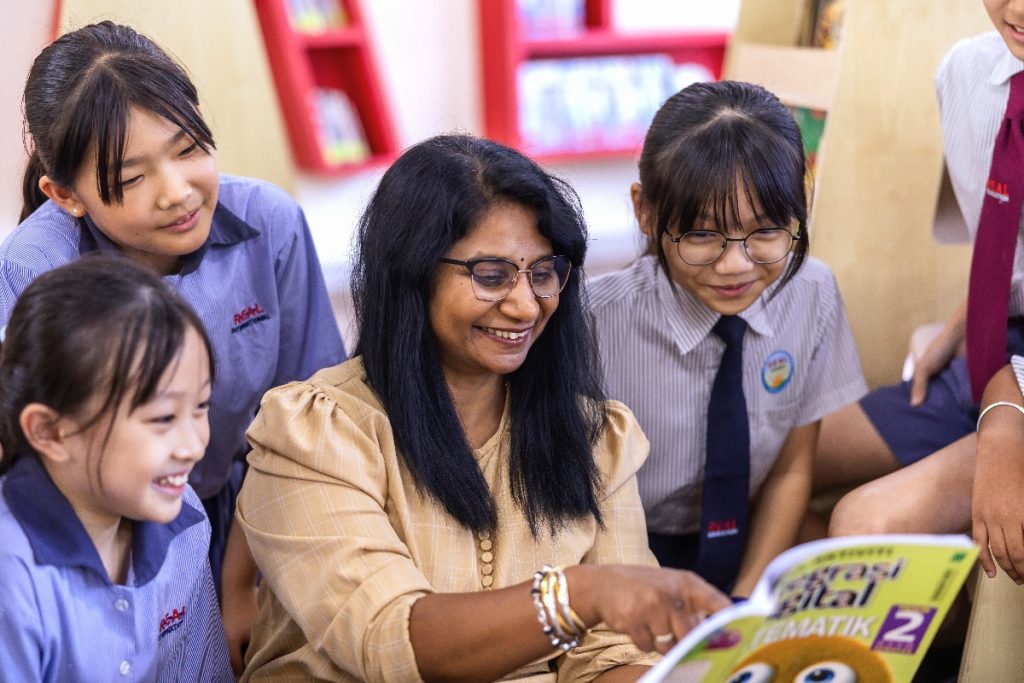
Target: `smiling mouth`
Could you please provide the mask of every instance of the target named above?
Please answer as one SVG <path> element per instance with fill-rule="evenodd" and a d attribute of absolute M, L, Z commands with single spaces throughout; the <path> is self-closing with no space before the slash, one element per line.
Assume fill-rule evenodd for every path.
<path fill-rule="evenodd" d="M 488 334 L 505 340 L 514 341 L 518 341 L 525 338 L 529 335 L 530 331 L 529 329 L 522 331 L 514 331 L 502 330 L 494 328 L 484 327 L 480 328 Z"/>
<path fill-rule="evenodd" d="M 179 474 L 163 476 L 155 480 L 155 483 L 160 486 L 170 487 L 175 488 L 184 486 L 187 482 L 188 478 L 188 472 Z"/>
<path fill-rule="evenodd" d="M 166 228 L 171 229 L 180 228 L 187 225 L 192 222 L 198 217 L 199 209 L 197 208 L 179 219 L 164 226 Z"/>

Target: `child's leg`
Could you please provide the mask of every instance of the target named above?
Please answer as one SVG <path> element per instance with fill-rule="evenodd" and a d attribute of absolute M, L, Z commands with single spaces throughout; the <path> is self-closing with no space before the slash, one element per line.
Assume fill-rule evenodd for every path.
<path fill-rule="evenodd" d="M 815 493 L 841 487 L 849 487 L 873 480 L 896 471 L 900 464 L 859 403 L 850 404 L 823 418 L 815 456 L 813 486 Z"/>
<path fill-rule="evenodd" d="M 971 523 L 971 500 L 977 439 L 975 434 L 970 434 L 931 455 L 907 467 L 857 488 L 843 497 L 833 511 L 829 531 L 830 535 L 897 533 L 946 533 L 969 532 Z"/>

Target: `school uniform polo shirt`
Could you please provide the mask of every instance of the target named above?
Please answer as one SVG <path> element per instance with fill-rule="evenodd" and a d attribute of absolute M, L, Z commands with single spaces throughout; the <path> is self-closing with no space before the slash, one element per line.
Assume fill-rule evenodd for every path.
<path fill-rule="evenodd" d="M 45 681 L 234 681 L 207 557 L 210 529 L 194 491 L 187 489 L 179 517 L 167 524 L 134 522 L 129 574 L 125 585 L 112 584 L 93 544 L 72 508 L 34 455 L 20 457 L 0 482 L 0 635 L 0 682 Z"/>
<path fill-rule="evenodd" d="M 210 236 L 198 251 L 184 258 L 180 272 L 164 277 L 196 311 L 211 340 L 216 367 L 209 417 L 211 438 L 204 459 L 195 466 L 189 482 L 203 500 L 217 494 L 229 479 L 232 461 L 243 459 L 248 447 L 243 434 L 256 413 L 262 394 L 274 386 L 309 377 L 319 369 L 341 363 L 346 356 L 328 296 L 316 251 L 302 210 L 288 195 L 274 185 L 252 179 L 222 175 Z M 93 251 L 117 251 L 117 247 L 87 219 L 76 220 L 49 200 L 14 230 L 0 246 L 0 325 L 6 325 L 17 297 L 36 276 Z"/>
<path fill-rule="evenodd" d="M 597 278 L 590 283 L 589 293 L 609 398 L 620 400 L 632 409 L 651 444 L 651 454 L 637 476 L 649 531 L 675 535 L 695 533 L 699 528 L 706 445 L 707 412 L 713 383 L 724 349 L 724 342 L 710 331 L 720 316 L 680 287 L 673 287 L 654 256 L 644 256 L 626 269 Z M 743 351 L 743 384 L 750 425 L 750 496 L 759 491 L 791 429 L 820 420 L 824 415 L 859 398 L 867 391 L 849 324 L 831 271 L 821 262 L 809 257 L 793 278 L 769 302 L 768 295 L 777 283 L 740 315 L 748 324 Z"/>
<path fill-rule="evenodd" d="M 963 237 L 974 241 L 985 195 L 996 134 L 1002 122 L 1009 93 L 1009 79 L 1024 68 L 1024 63 L 1012 55 L 997 32 L 992 31 L 958 41 L 944 57 L 937 70 L 935 78 L 943 136 L 945 161 L 953 190 L 969 233 Z M 1011 280 L 1009 311 L 1011 316 L 1024 315 L 1024 220 L 1018 234 Z"/>

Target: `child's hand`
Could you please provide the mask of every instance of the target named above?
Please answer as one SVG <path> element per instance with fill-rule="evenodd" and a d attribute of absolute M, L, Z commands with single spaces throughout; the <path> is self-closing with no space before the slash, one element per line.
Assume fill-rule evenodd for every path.
<path fill-rule="evenodd" d="M 922 404 L 926 398 L 929 379 L 947 366 L 954 356 L 958 354 L 965 338 L 966 320 L 966 301 L 954 312 L 941 331 L 932 341 L 914 364 L 914 372 L 911 382 L 910 403 L 913 407 Z"/>
<path fill-rule="evenodd" d="M 222 614 L 231 665 L 235 675 L 240 677 L 244 669 L 244 654 L 250 639 L 251 629 L 257 615 L 257 589 L 254 583 L 243 585 L 230 585 L 226 580 L 222 586 Z"/>
<path fill-rule="evenodd" d="M 1020 495 L 1024 488 L 1024 415 L 1009 406 L 997 406 L 985 415 L 979 428 L 976 466 L 972 497 L 973 538 L 983 548 L 978 559 L 990 579 L 996 575 L 996 563 L 1018 584 L 1024 583 L 1024 504 Z M 982 407 L 1000 400 L 1021 404 L 1022 399 L 1012 368 L 1005 365 L 990 382 L 983 397 Z"/>

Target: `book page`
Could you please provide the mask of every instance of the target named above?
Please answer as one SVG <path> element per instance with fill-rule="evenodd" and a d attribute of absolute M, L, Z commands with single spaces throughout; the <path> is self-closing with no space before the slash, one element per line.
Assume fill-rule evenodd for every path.
<path fill-rule="evenodd" d="M 966 536 L 911 536 L 903 535 L 829 539 L 799 546 L 784 553 L 771 563 L 750 601 L 717 613 L 671 650 L 662 663 L 640 680 L 650 683 L 657 681 L 716 683 L 802 683 L 811 681 L 897 683 L 910 682 L 951 604 L 975 562 L 978 551 Z"/>

